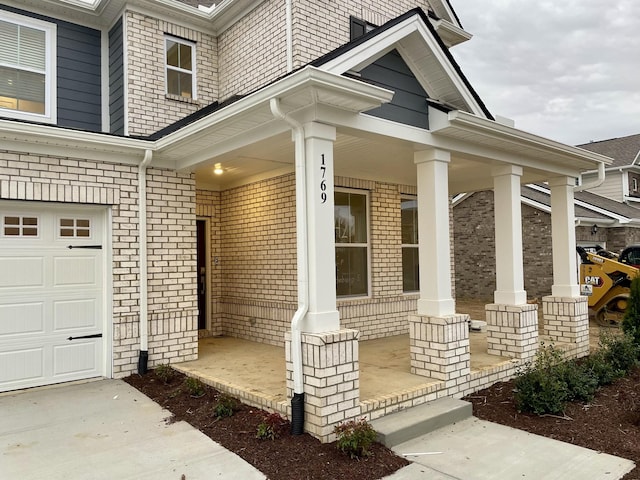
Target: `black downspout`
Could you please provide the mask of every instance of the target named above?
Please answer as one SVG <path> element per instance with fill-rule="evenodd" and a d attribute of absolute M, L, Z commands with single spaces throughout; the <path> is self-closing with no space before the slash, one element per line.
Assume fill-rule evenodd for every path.
<path fill-rule="evenodd" d="M 294 393 L 294 394 L 291 400 L 292 414 L 291 427 L 291 431 L 292 435 L 302 435 L 304 432 L 304 393 Z"/>
<path fill-rule="evenodd" d="M 148 369 L 148 351 L 142 351 L 141 349 L 138 362 L 138 374 L 143 375 L 147 373 Z"/>

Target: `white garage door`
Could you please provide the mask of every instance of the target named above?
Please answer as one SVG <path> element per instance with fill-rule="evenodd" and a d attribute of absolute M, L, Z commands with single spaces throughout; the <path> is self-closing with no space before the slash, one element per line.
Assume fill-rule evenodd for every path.
<path fill-rule="evenodd" d="M 94 377 L 104 375 L 104 344 L 102 336 L 104 324 L 103 258 L 104 252 L 104 210 L 40 204 L 36 206 L 12 202 L 0 202 L 0 391 L 4 391 Z"/>

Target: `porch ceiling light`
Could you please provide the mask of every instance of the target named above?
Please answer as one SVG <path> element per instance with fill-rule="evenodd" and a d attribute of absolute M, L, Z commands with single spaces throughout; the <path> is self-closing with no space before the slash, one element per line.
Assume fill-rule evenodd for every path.
<path fill-rule="evenodd" d="M 219 175 L 223 174 L 223 169 L 221 163 L 216 163 L 214 166 L 214 174 Z"/>

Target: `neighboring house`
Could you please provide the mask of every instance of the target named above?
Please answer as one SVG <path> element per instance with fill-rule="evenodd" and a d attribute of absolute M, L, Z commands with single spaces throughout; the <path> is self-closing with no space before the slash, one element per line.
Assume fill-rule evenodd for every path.
<path fill-rule="evenodd" d="M 605 179 L 603 184 L 589 190 L 594 193 L 621 202 L 640 205 L 640 134 L 623 137 L 591 142 L 578 147 L 610 157 L 614 160 L 605 170 Z M 597 172 L 584 172 L 582 179 L 584 183 L 590 182 L 596 178 Z"/>
<path fill-rule="evenodd" d="M 371 418 L 446 395 L 459 396 L 513 374 L 519 362 L 505 362 L 490 370 L 470 370 L 468 316 L 455 312 L 450 229 L 450 194 L 492 189 L 500 200 L 496 212 L 497 290 L 488 311 L 488 353 L 526 360 L 536 353 L 538 333 L 536 305 L 527 305 L 523 282 L 520 184 L 549 181 L 553 224 L 554 276 L 552 295 L 543 300 L 548 335 L 573 346 L 575 356 L 588 352 L 588 319 L 575 274 L 573 186 L 577 177 L 611 160 L 601 155 L 545 139 L 496 122 L 460 70 L 448 49 L 470 38 L 447 0 L 335 1 L 326 9 L 309 0 L 235 0 L 201 8 L 176 0 L 0 0 L 0 391 L 95 377 L 120 377 L 155 365 L 196 359 L 199 334 L 228 335 L 287 348 L 287 385 L 293 408 L 275 406 L 294 418 L 306 404 L 304 428 L 322 440 L 330 439 L 336 422 L 365 415 Z M 409 334 L 411 373 L 427 378 L 430 386 L 408 392 L 393 392 L 382 402 L 359 402 L 358 340 Z"/>
<path fill-rule="evenodd" d="M 493 191 L 485 191 L 460 195 L 453 200 L 456 298 L 490 299 L 495 291 L 495 233 L 493 215 L 494 208 Z M 525 261 L 524 266 L 524 284 L 530 300 L 539 299 L 551 293 L 553 282 L 552 239 L 549 186 L 541 185 L 525 185 L 521 186 L 523 248 Z M 590 192 L 575 192 L 576 245 L 587 247 L 600 247 L 618 253 L 627 245 L 640 242 L 640 209 Z M 486 278 L 482 283 L 477 278 Z"/>

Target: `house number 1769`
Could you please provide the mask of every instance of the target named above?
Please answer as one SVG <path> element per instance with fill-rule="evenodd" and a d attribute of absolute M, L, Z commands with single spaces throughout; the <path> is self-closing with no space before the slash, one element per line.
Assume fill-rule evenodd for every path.
<path fill-rule="evenodd" d="M 320 193 L 321 203 L 324 204 L 327 200 L 327 195 L 326 188 L 327 190 L 326 177 L 326 172 L 327 168 L 325 164 L 325 155 L 321 153 L 321 164 L 320 168 L 322 173 L 320 185 L 321 195 Z"/>

